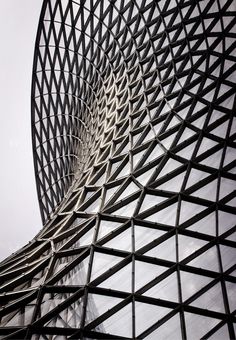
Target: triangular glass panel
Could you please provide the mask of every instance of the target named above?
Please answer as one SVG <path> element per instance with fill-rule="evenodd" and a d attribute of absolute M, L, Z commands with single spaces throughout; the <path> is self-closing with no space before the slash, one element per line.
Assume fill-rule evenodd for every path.
<path fill-rule="evenodd" d="M 116 179 L 126 176 L 130 173 L 130 166 L 129 162 L 127 163 L 126 164 L 122 169 L 116 177 Z"/>
<path fill-rule="evenodd" d="M 131 252 L 131 246 L 132 248 L 131 239 L 131 228 L 128 228 L 128 229 L 122 232 L 118 235 L 103 245 L 105 247 L 107 247 Z"/>
<path fill-rule="evenodd" d="M 181 279 L 182 297 L 184 302 L 186 300 L 196 293 L 210 282 L 212 281 L 212 278 L 210 278 L 206 276 L 199 275 L 184 271 L 181 271 L 180 273 Z"/>
<path fill-rule="evenodd" d="M 178 302 L 178 288 L 177 275 L 175 271 L 174 273 L 170 275 L 145 292 L 146 293 L 142 294 L 156 299 L 161 299 L 171 301 Z"/>
<path fill-rule="evenodd" d="M 154 130 L 156 135 L 158 135 L 164 123 L 163 121 L 159 122 L 155 123 L 157 124 L 153 123 L 152 122 Z"/>
<path fill-rule="evenodd" d="M 181 157 L 189 160 L 191 159 L 196 146 L 197 142 L 194 142 L 189 145 L 185 147 L 176 153 L 177 155 Z"/>
<path fill-rule="evenodd" d="M 105 199 L 105 203 L 107 203 L 117 190 L 119 189 L 120 185 L 117 185 L 110 188 L 107 188 L 106 191 Z"/>
<path fill-rule="evenodd" d="M 203 336 L 207 333 L 219 323 L 219 319 L 215 319 L 201 315 L 193 314 L 185 312 L 184 314 L 185 318 L 186 329 L 187 333 L 187 337 L 190 339 L 201 339 L 205 337 Z"/>
<path fill-rule="evenodd" d="M 37 318 L 40 318 L 48 313 L 55 308 L 60 304 L 70 297 L 73 294 L 69 293 L 63 293 L 65 294 L 57 293 L 45 293 L 43 297 L 43 299 L 40 306 L 40 310 L 37 316 Z"/>
<path fill-rule="evenodd" d="M 96 278 L 104 273 L 112 267 L 122 260 L 122 258 L 112 255 L 105 254 L 97 252 L 95 252 L 94 255 L 92 269 L 91 277 L 91 281 L 92 281 Z"/>
<path fill-rule="evenodd" d="M 182 133 L 180 138 L 178 142 L 178 145 L 185 141 L 196 134 L 196 132 L 191 129 L 187 127 L 185 127 L 184 131 Z"/>
<path fill-rule="evenodd" d="M 187 228 L 190 230 L 192 230 L 197 232 L 211 235 L 215 235 L 216 233 L 216 219 L 215 212 L 212 213 L 204 217 L 203 218 Z"/>
<path fill-rule="evenodd" d="M 150 130 L 147 134 L 143 141 L 142 140 L 142 144 L 143 144 L 155 138 L 155 135 L 152 129 L 150 129 Z"/>
<path fill-rule="evenodd" d="M 209 173 L 207 173 L 203 171 L 198 170 L 194 168 L 192 168 L 189 175 L 186 186 L 186 188 L 188 188 L 194 185 L 199 182 L 203 179 L 207 177 L 208 175 L 209 177 Z"/>
<path fill-rule="evenodd" d="M 91 202 L 91 203 L 85 210 L 86 213 L 97 213 L 99 210 L 101 203 L 101 198 L 99 197 L 93 202 Z"/>
<path fill-rule="evenodd" d="M 178 243 L 179 257 L 179 261 L 181 261 L 193 253 L 197 250 L 204 246 L 207 242 L 203 240 L 196 238 L 190 237 L 180 234 L 178 236 Z"/>
<path fill-rule="evenodd" d="M 235 180 L 232 180 L 227 178 L 221 177 L 220 186 L 220 190 L 219 199 L 221 199 L 223 198 L 235 190 L 236 188 Z"/>
<path fill-rule="evenodd" d="M 110 176 L 112 176 L 117 169 L 121 164 L 123 162 L 124 158 L 122 158 L 122 159 L 115 162 L 113 162 L 111 163 L 110 172 Z"/>
<path fill-rule="evenodd" d="M 191 266 L 214 271 L 218 272 L 219 270 L 219 263 L 217 250 L 216 246 L 213 246 L 202 254 L 197 257 L 188 263 Z"/>
<path fill-rule="evenodd" d="M 112 211 L 112 215 L 123 216 L 128 217 L 132 217 L 136 208 L 138 201 L 138 199 L 136 199 L 134 200 L 129 203 L 124 205 L 124 206 L 113 212 Z"/>
<path fill-rule="evenodd" d="M 85 196 L 83 200 L 83 204 L 90 198 L 94 195 L 96 195 L 96 191 L 86 189 L 88 188 L 86 187 L 85 186 L 86 192 Z"/>
<path fill-rule="evenodd" d="M 143 128 L 142 131 L 138 133 L 132 135 L 132 140 L 133 148 L 135 146 L 136 148 L 136 145 L 141 136 L 143 132 Z"/>
<path fill-rule="evenodd" d="M 135 183 L 132 181 L 131 181 L 126 188 L 120 195 L 117 200 L 117 201 L 121 200 L 134 193 L 140 190 L 139 186 Z"/>
<path fill-rule="evenodd" d="M 236 308 L 236 303 L 235 294 L 236 288 L 236 284 L 233 282 L 226 281 L 226 283 L 225 281 L 226 287 L 228 299 L 230 310 L 232 312 L 234 312 Z"/>
<path fill-rule="evenodd" d="M 224 116 L 225 116 L 225 113 L 221 112 L 222 111 L 216 110 L 214 109 L 211 115 L 209 122 L 208 121 L 208 126 L 209 126 L 213 123 L 214 123 L 218 120 Z"/>
<path fill-rule="evenodd" d="M 157 322 L 167 314 L 170 310 L 170 309 L 164 307 L 135 301 L 135 306 L 136 332 L 137 336 L 138 336 L 151 326 Z"/>
<path fill-rule="evenodd" d="M 80 326 L 82 313 L 82 299 L 78 299 L 73 303 L 50 320 L 45 326 L 52 327 L 60 327 L 64 328 L 75 327 L 75 328 Z"/>
<path fill-rule="evenodd" d="M 204 309 L 211 310 L 223 313 L 225 313 L 224 303 L 223 299 L 221 286 L 220 283 L 218 283 L 204 293 L 190 304 L 191 305 Z"/>
<path fill-rule="evenodd" d="M 182 340 L 180 318 L 179 314 L 177 314 L 168 320 L 154 331 L 149 335 L 146 338 L 145 336 L 145 340 L 151 340 L 156 339 L 171 340 L 175 339 L 176 340 Z"/>
<path fill-rule="evenodd" d="M 236 174 L 236 166 L 235 166 L 231 168 L 228 172 L 231 174 Z"/>
<path fill-rule="evenodd" d="M 171 261 L 176 261 L 176 237 L 174 236 L 172 236 L 155 247 L 148 251 L 148 252 L 144 254 L 151 257 L 153 257 L 159 258 Z"/>
<path fill-rule="evenodd" d="M 86 319 L 85 324 L 87 324 L 91 322 L 97 318 L 101 315 L 106 312 L 117 304 L 122 301 L 122 299 L 117 297 L 104 295 L 94 294 L 88 293 L 88 298 L 86 310 Z"/>
<path fill-rule="evenodd" d="M 146 151 L 146 149 L 145 149 L 143 150 L 142 150 L 137 153 L 133 153 L 132 160 L 133 158 L 133 168 L 135 168 L 142 158 Z"/>
<path fill-rule="evenodd" d="M 60 313 L 56 316 L 45 325 L 48 327 L 50 327 L 65 328 L 69 326 L 67 325 L 65 320 L 63 319 L 64 315 L 64 313 Z"/>
<path fill-rule="evenodd" d="M 139 212 L 140 213 L 144 211 L 149 209 L 155 205 L 159 205 L 157 204 L 161 203 L 167 199 L 166 197 L 155 195 L 149 194 L 145 194 L 145 196 L 144 198 L 140 209 Z"/>
<path fill-rule="evenodd" d="M 113 231 L 121 225 L 121 223 L 119 222 L 113 221 L 101 220 L 99 225 L 99 229 L 98 233 L 97 240 L 99 240 Z"/>
<path fill-rule="evenodd" d="M 141 248 L 147 244 L 160 237 L 165 233 L 163 230 L 159 230 L 136 225 L 134 226 L 135 234 L 135 249 L 136 251 Z"/>
<path fill-rule="evenodd" d="M 26 305 L 23 301 L 21 304 L 21 308 L 13 312 L 2 317 L 1 318 L 1 327 L 8 327 L 25 326 L 29 325 L 32 321 L 32 317 L 35 309 L 36 304 L 36 300 L 32 301 Z"/>
<path fill-rule="evenodd" d="M 158 175 L 157 179 L 161 178 L 163 176 L 168 174 L 174 170 L 175 170 L 181 166 L 183 164 L 179 162 L 171 158 L 170 157 Z"/>
<path fill-rule="evenodd" d="M 162 148 L 160 144 L 156 144 L 156 145 L 145 161 L 144 165 L 145 164 L 146 164 L 158 158 L 164 154 L 165 152 L 163 148 Z"/>
<path fill-rule="evenodd" d="M 167 207 L 145 218 L 145 220 L 161 224 L 174 225 L 175 225 L 176 221 L 177 203 L 174 203 Z"/>
<path fill-rule="evenodd" d="M 53 274 L 55 274 L 61 270 L 70 263 L 74 261 L 72 260 L 75 260 L 76 256 L 62 256 L 64 257 L 59 257 L 56 261 L 55 265 L 54 263 Z"/>
<path fill-rule="evenodd" d="M 183 172 L 175 176 L 169 180 L 164 182 L 164 183 L 157 186 L 158 189 L 168 191 L 178 192 L 180 191 L 183 184 L 184 179 L 186 172 L 186 171 Z"/>
<path fill-rule="evenodd" d="M 205 165 L 211 167 L 218 169 L 220 165 L 221 161 L 222 155 L 223 150 L 222 149 L 209 156 L 200 162 L 200 163 Z"/>
<path fill-rule="evenodd" d="M 89 245 L 92 243 L 94 233 L 94 229 L 92 227 L 91 229 L 78 239 L 70 246 L 70 249 L 72 249 L 84 246 Z"/>
<path fill-rule="evenodd" d="M 217 127 L 211 131 L 211 133 L 219 137 L 224 139 L 226 136 L 227 131 L 229 122 L 227 119 L 227 121 L 222 124 L 221 124 Z"/>
<path fill-rule="evenodd" d="M 137 179 L 142 186 L 145 186 L 150 179 L 156 169 L 157 168 L 152 168 L 146 171 L 142 174 L 137 177 Z"/>
<path fill-rule="evenodd" d="M 221 261 L 222 259 L 223 271 L 224 271 L 228 270 L 231 266 L 235 265 L 236 261 L 236 248 L 231 247 L 223 245 L 220 245 Z"/>
<path fill-rule="evenodd" d="M 131 292 L 132 286 L 132 280 L 131 282 L 132 275 L 131 277 L 132 271 L 132 263 L 129 263 L 129 264 L 122 268 L 120 270 L 113 274 L 99 285 L 99 287 L 111 289 L 120 291 Z"/>
<path fill-rule="evenodd" d="M 215 340 L 230 339 L 229 332 L 228 333 L 228 328 L 227 324 L 225 325 L 218 330 L 211 336 L 207 339 Z"/>
<path fill-rule="evenodd" d="M 219 229 L 219 233 L 220 235 L 234 227 L 236 224 L 236 215 L 222 211 L 218 211 L 218 217 Z"/>
<path fill-rule="evenodd" d="M 171 121 L 170 121 L 166 130 L 166 131 L 177 125 L 181 123 L 180 119 L 176 116 L 174 115 L 171 119 Z"/>
<path fill-rule="evenodd" d="M 103 174 L 99 176 L 99 178 L 92 184 L 95 186 L 102 186 L 105 182 L 107 175 L 107 174 L 105 171 Z"/>
<path fill-rule="evenodd" d="M 89 257 L 88 257 L 78 264 L 72 269 L 61 277 L 55 284 L 56 285 L 81 285 L 86 284 L 87 280 L 87 275 L 88 267 Z"/>
<path fill-rule="evenodd" d="M 206 116 L 205 114 L 203 115 L 199 118 L 195 120 L 192 122 L 191 123 L 191 124 L 200 129 L 202 129 L 204 124 L 206 120 Z"/>
<path fill-rule="evenodd" d="M 224 166 L 228 165 L 229 164 L 235 160 L 236 149 L 228 146 L 226 150 L 224 161 Z"/>
<path fill-rule="evenodd" d="M 104 333 L 111 334 L 113 334 L 117 336 L 122 336 L 126 338 L 132 338 L 132 304 L 130 303 L 124 307 L 107 319 L 103 321 L 101 325 L 102 327 L 100 331 Z M 96 331 L 98 331 L 97 329 L 96 327 Z"/>
<path fill-rule="evenodd" d="M 165 150 L 170 150 L 172 145 L 175 141 L 175 137 L 176 137 L 178 131 L 173 133 L 172 134 L 164 139 L 161 140 L 161 144 L 167 149 Z"/>
<path fill-rule="evenodd" d="M 236 242 L 236 234 L 234 231 L 233 233 L 226 237 L 225 239 L 235 242 Z"/>
<path fill-rule="evenodd" d="M 233 117 L 232 126 L 231 124 L 230 132 L 230 136 L 231 136 L 235 133 L 236 129 L 236 121 L 235 117 Z M 230 104 L 232 105 L 234 99 L 232 98 L 232 102 L 229 101 Z M 234 94 L 232 97 L 234 97 L 236 95 Z"/>
<path fill-rule="evenodd" d="M 135 261 L 135 291 L 139 290 L 142 287 L 155 278 L 162 274 L 166 269 L 166 268 L 159 265 L 154 265 L 156 264 L 149 263 L 142 261 Z"/>
<path fill-rule="evenodd" d="M 207 207 L 203 206 L 193 203 L 185 201 L 182 200 L 181 203 L 180 216 L 179 220 L 179 224 L 181 224 L 185 222 L 194 216 L 198 214 L 206 208 Z"/>
<path fill-rule="evenodd" d="M 228 201 L 227 200 L 227 205 L 228 205 L 234 208 L 236 207 L 236 197 L 234 197 L 234 198 Z"/>

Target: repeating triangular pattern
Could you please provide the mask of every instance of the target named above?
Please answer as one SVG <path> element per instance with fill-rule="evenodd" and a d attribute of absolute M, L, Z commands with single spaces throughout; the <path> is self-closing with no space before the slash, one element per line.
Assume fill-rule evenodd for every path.
<path fill-rule="evenodd" d="M 236 323 L 236 237 L 236 142 L 236 4 L 234 0 L 185 1 L 181 0 L 140 1 L 118 0 L 44 0 L 40 19 L 35 52 L 32 93 L 33 144 L 36 177 L 39 201 L 44 227 L 30 243 L 0 264 L 0 323 L 0 333 L 4 339 L 170 339 L 235 339 Z"/>

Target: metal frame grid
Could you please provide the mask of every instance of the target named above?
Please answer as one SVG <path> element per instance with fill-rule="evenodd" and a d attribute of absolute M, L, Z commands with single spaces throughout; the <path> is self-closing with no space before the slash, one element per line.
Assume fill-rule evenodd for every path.
<path fill-rule="evenodd" d="M 187 1 L 167 0 L 158 1 L 94 0 L 81 1 L 61 0 L 45 0 L 41 14 L 35 52 L 32 93 L 33 143 L 37 184 L 44 229 L 26 246 L 0 264 L 1 279 L 0 294 L 0 333 L 4 339 L 211 339 L 235 339 L 236 323 L 235 275 L 236 271 L 235 179 L 236 73 L 236 3 L 232 0 Z"/>

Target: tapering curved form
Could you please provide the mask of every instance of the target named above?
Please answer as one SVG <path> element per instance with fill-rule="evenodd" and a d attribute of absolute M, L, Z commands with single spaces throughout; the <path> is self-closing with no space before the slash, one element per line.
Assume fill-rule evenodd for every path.
<path fill-rule="evenodd" d="M 7 339 L 100 339 L 235 339 L 236 323 L 235 275 L 236 265 L 236 210 L 235 206 L 236 188 L 235 159 L 236 95 L 236 3 L 232 0 L 177 0 L 129 0 L 44 0 L 36 44 L 32 93 L 33 143 L 38 193 L 42 216 L 45 226 L 32 242 L 0 264 L 1 285 L 0 334 Z"/>

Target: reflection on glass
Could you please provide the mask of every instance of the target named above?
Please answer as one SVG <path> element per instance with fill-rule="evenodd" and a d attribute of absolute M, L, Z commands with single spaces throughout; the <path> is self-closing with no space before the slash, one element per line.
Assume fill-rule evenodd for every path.
<path fill-rule="evenodd" d="M 201 308 L 215 311 L 224 313 L 225 311 L 222 293 L 221 287 L 220 283 L 213 286 L 213 287 L 209 289 L 198 298 L 194 301 L 193 300 L 192 305 Z"/>
<path fill-rule="evenodd" d="M 176 238 L 177 237 L 173 236 L 169 238 L 147 252 L 146 251 L 145 255 L 153 257 L 155 257 L 171 261 L 175 261 L 176 259 Z"/>
<path fill-rule="evenodd" d="M 178 302 L 178 288 L 177 275 L 175 272 L 160 282 L 144 293 L 144 295 L 154 298 L 158 299 L 162 299 L 171 301 Z"/>
<path fill-rule="evenodd" d="M 86 324 L 90 323 L 101 315 L 106 312 L 120 302 L 122 299 L 117 298 L 115 297 L 107 296 L 96 294 L 88 294 L 88 299 L 86 313 Z"/>
<path fill-rule="evenodd" d="M 148 228 L 141 226 L 135 225 L 134 229 L 135 231 L 135 250 L 137 250 L 156 239 L 157 239 L 166 232 L 162 231 L 164 230 L 152 229 L 154 228 Z"/>
<path fill-rule="evenodd" d="M 105 330 L 105 333 L 112 334 L 119 336 L 128 337 L 132 337 L 132 306 L 133 305 L 129 304 L 128 305 L 124 307 L 116 313 L 104 321 L 103 320 L 102 326 Z"/>
<path fill-rule="evenodd" d="M 216 271 L 220 270 L 219 269 L 218 255 L 217 251 L 216 246 L 213 246 L 202 254 L 197 257 L 191 261 L 190 260 L 189 265 L 205 269 Z"/>
<path fill-rule="evenodd" d="M 107 279 L 100 284 L 99 286 L 102 287 L 115 290 L 124 291 L 130 292 L 132 287 L 131 288 L 131 283 L 132 263 L 130 263 L 124 267 L 117 272 L 113 274 Z"/>
<path fill-rule="evenodd" d="M 92 268 L 91 281 L 92 281 L 99 276 L 104 273 L 110 268 L 122 260 L 122 258 L 111 255 L 95 252 L 93 262 Z"/>
<path fill-rule="evenodd" d="M 126 251 L 131 251 L 131 228 L 128 228 L 128 229 L 124 231 L 103 245 L 106 247 L 118 249 Z"/>
<path fill-rule="evenodd" d="M 205 245 L 207 242 L 203 240 L 187 236 L 180 234 L 178 236 L 178 246 L 179 258 L 180 262 L 182 260 L 196 251 Z"/>
<path fill-rule="evenodd" d="M 161 266 L 141 261 L 135 261 L 135 290 L 137 290 L 139 289 L 152 280 L 158 276 L 165 271 L 166 268 Z"/>
<path fill-rule="evenodd" d="M 205 334 L 218 324 L 220 320 L 200 315 L 188 313 L 189 312 L 184 312 L 186 328 L 187 335 L 187 339 L 188 338 L 192 340 L 198 340 L 202 338 Z"/>
<path fill-rule="evenodd" d="M 178 340 L 182 340 L 181 330 L 180 323 L 180 318 L 178 314 L 168 320 L 148 336 L 144 339 L 152 340 L 156 339 L 165 340 L 174 340 L 172 339 Z"/>
<path fill-rule="evenodd" d="M 180 272 L 181 279 L 182 297 L 183 301 L 187 300 L 187 299 L 193 295 L 205 286 L 211 281 L 212 281 L 212 278 L 183 271 Z"/>
<path fill-rule="evenodd" d="M 141 302 L 135 301 L 135 317 L 136 331 L 136 335 L 138 336 L 152 325 L 155 323 L 167 314 L 170 310 L 170 309 L 162 307 L 163 306 L 158 306 L 150 304 L 143 303 Z"/>

